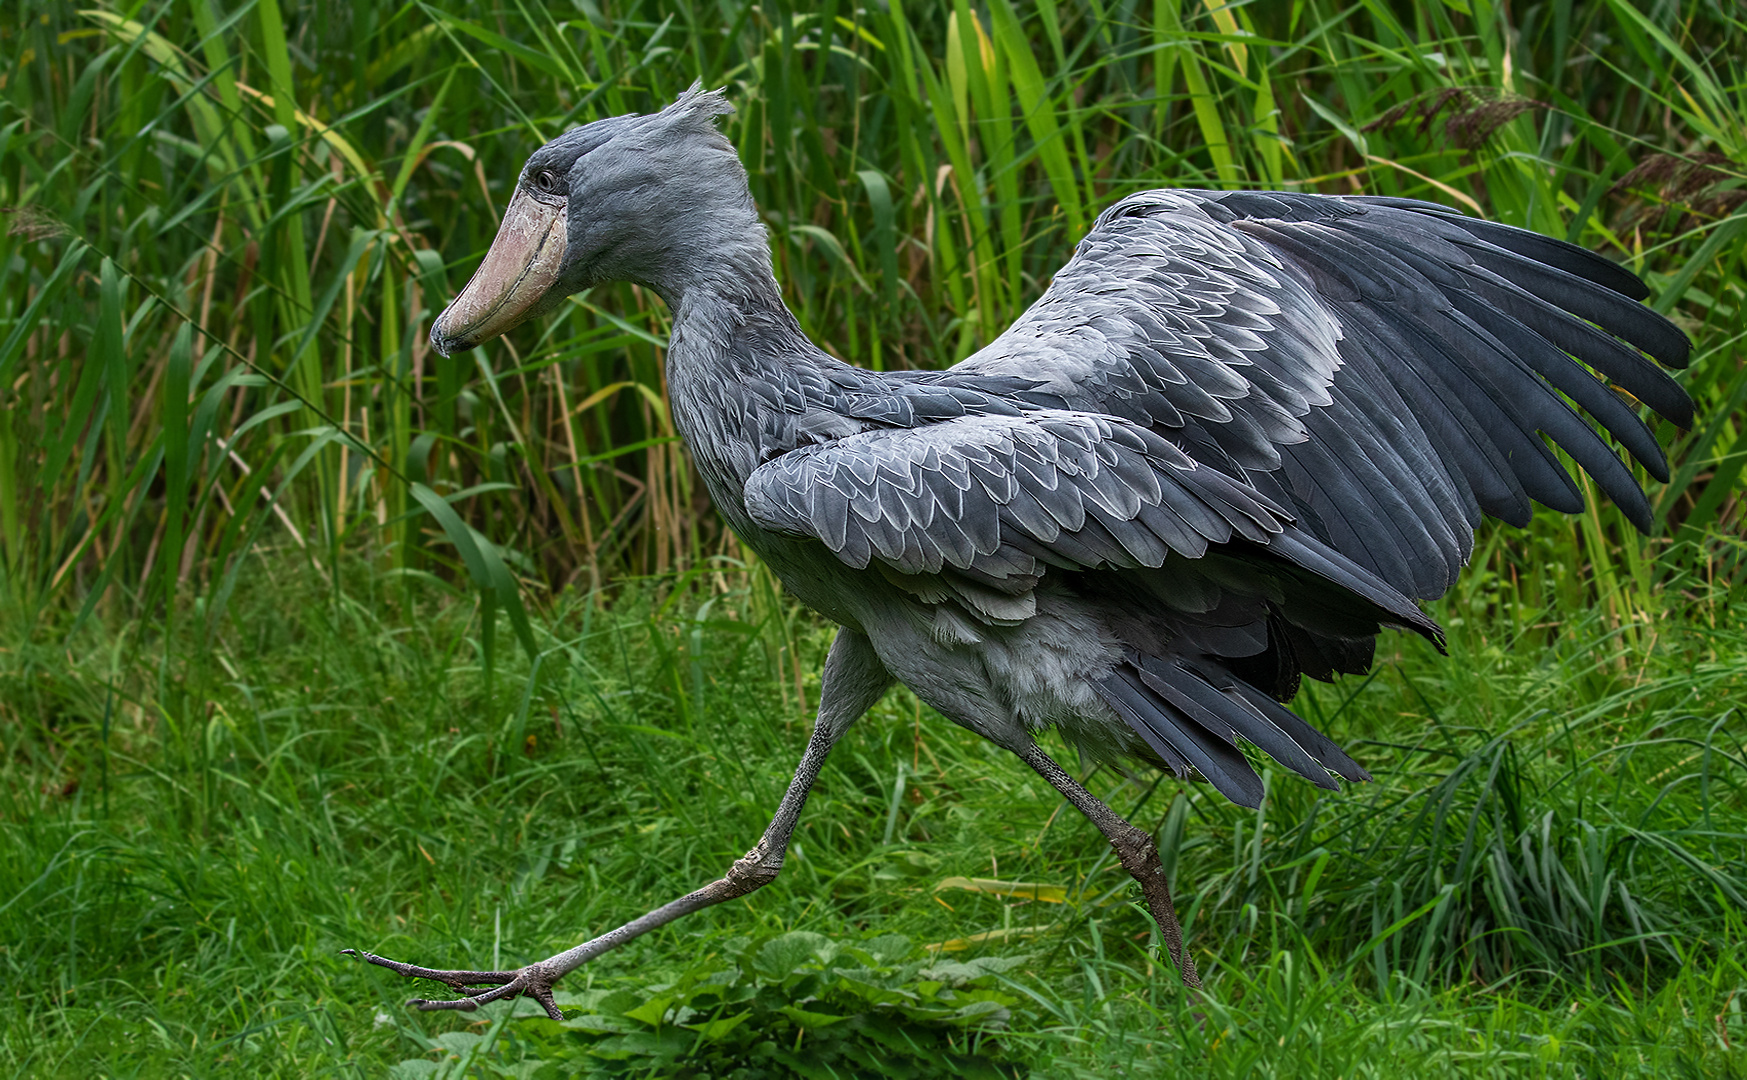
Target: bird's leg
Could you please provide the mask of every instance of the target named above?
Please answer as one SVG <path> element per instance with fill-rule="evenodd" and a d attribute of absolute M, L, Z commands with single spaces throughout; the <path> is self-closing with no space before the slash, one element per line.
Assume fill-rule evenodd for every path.
<path fill-rule="evenodd" d="M 1111 844 L 1122 865 L 1141 886 L 1143 896 L 1186 988 L 1199 991 L 1202 984 L 1192 958 L 1185 947 L 1169 887 L 1155 841 L 1151 835 L 1129 823 L 1076 781 L 1034 742 L 1027 748 L 1018 751 L 1020 757 L 1056 789 L 1077 809 L 1095 825 Z"/>
<path fill-rule="evenodd" d="M 536 999 L 553 1019 L 563 1019 L 551 993 L 556 980 L 595 957 L 678 918 L 698 910 L 750 893 L 777 878 L 797 819 L 828 752 L 842 731 L 818 724 L 771 823 L 755 847 L 731 865 L 723 877 L 589 941 L 516 971 L 436 970 L 395 961 L 366 952 L 358 953 L 363 959 L 408 977 L 438 980 L 464 996 L 451 1000 L 412 999 L 407 1003 L 424 1011 L 450 1009 L 471 1011 L 480 1004 L 525 994 Z"/>
<path fill-rule="evenodd" d="M 598 937 L 516 971 L 441 970 L 403 963 L 362 951 L 343 950 L 406 977 L 440 981 L 463 996 L 450 1000 L 412 999 L 407 1003 L 421 1010 L 474 1010 L 481 1004 L 526 994 L 539 1002 L 553 1020 L 563 1019 L 551 992 L 557 980 L 588 961 L 639 936 L 687 914 L 752 892 L 778 877 L 796 822 L 830 749 L 848 727 L 871 706 L 892 682 L 863 635 L 846 629 L 838 634 L 826 663 L 818 718 L 803 756 L 773 818 L 756 846 L 733 864 L 721 878 Z"/>

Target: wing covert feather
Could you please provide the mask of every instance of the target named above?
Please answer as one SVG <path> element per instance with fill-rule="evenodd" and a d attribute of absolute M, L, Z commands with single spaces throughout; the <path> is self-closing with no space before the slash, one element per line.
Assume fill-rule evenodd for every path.
<path fill-rule="evenodd" d="M 915 428 L 881 429 L 791 451 L 758 468 L 744 486 L 746 509 L 756 523 L 784 534 L 816 537 L 848 564 L 860 569 L 876 558 L 901 575 L 937 574 L 944 569 L 972 570 L 992 578 L 1041 573 L 1039 562 L 1085 567 L 1157 567 L 1172 552 L 1198 558 L 1208 545 L 1240 538 L 1264 545 L 1292 519 L 1285 510 L 1224 474 L 1198 464 L 1162 436 L 1117 418 L 1056 410 L 1039 410 L 1013 416 L 968 416 Z"/>

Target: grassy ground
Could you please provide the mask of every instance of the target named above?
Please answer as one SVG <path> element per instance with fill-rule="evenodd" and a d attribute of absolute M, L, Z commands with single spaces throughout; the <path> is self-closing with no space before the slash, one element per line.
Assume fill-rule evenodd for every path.
<path fill-rule="evenodd" d="M 800 6 L 739 0 L 539 4 L 126 0 L 98 8 L 22 0 L 0 28 L 0 769 L 0 1068 L 17 1075 L 376 1075 L 769 1074 L 850 1059 L 892 1075 L 1190 1073 L 1239 1076 L 1740 1074 L 1746 877 L 1742 512 L 1747 208 L 1741 12 L 1728 2 L 1575 4 L 926 2 Z M 453 363 L 426 351 L 428 321 L 475 265 L 526 152 L 571 123 L 658 106 L 696 79 L 727 86 L 740 111 L 728 123 L 767 219 L 786 295 L 807 329 L 840 355 L 875 366 L 939 367 L 976 349 L 1037 294 L 1098 206 L 1149 185 L 1257 186 L 1426 197 L 1603 250 L 1648 277 L 1655 304 L 1694 336 L 1695 429 L 1659 429 L 1676 466 L 1646 541 L 1609 509 L 1483 534 L 1470 573 L 1436 612 L 1451 630 L 1451 657 L 1395 641 L 1374 678 L 1306 688 L 1296 704 L 1364 758 L 1379 782 L 1331 796 L 1284 778 L 1255 815 L 1191 787 L 1100 773 L 1091 785 L 1159 832 L 1180 877 L 1209 994 L 1188 1012 L 1105 850 L 1022 769 L 894 692 L 832 758 L 779 884 L 654 936 L 571 977 L 575 1023 L 410 1014 L 404 985 L 338 955 L 348 945 L 436 964 L 516 963 L 611 925 L 716 875 L 759 833 L 801 747 L 826 630 L 785 602 L 703 500 L 661 405 L 666 310 L 632 288 L 601 291 Z"/>
<path fill-rule="evenodd" d="M 1735 1075 L 1746 1071 L 1739 942 L 1747 890 L 1747 811 L 1739 703 L 1747 694 L 1747 622 L 1700 586 L 1667 597 L 1681 612 L 1628 650 L 1598 612 L 1567 615 L 1552 642 L 1514 648 L 1515 627 L 1455 617 L 1448 660 L 1407 639 L 1374 679 L 1318 688 L 1299 701 L 1355 747 L 1378 781 L 1331 795 L 1279 776 L 1261 812 L 1238 811 L 1204 787 L 1099 774 L 1093 786 L 1165 836 L 1210 992 L 1193 1020 L 1103 844 L 1022 766 L 894 691 L 836 752 L 811 802 L 789 867 L 770 889 L 654 934 L 570 977 L 573 1012 L 618 1016 L 569 1031 L 541 1020 L 419 1015 L 399 1005 L 414 988 L 338 954 L 348 945 L 441 965 L 520 963 L 628 918 L 715 875 L 758 835 L 802 743 L 825 628 L 802 622 L 799 681 L 755 584 L 700 605 L 628 588 L 608 606 L 575 600 L 538 625 L 542 679 L 531 693 L 527 666 L 505 665 L 487 680 L 468 607 L 419 604 L 366 572 L 336 597 L 329 580 L 280 555 L 255 562 L 236 598 L 237 622 L 201 656 L 164 657 L 150 627 L 117 634 L 90 623 L 64 648 L 7 640 L 0 689 L 8 733 L 0 839 L 0 957 L 12 997 L 0 1030 L 0 1061 L 12 1075 L 374 1075 L 407 1058 L 487 1077 L 518 1062 L 668 1076 L 678 1051 L 756 1063 L 761 1042 L 792 1049 L 805 1025 L 782 1008 L 849 1016 L 836 969 L 878 967 L 878 985 L 915 995 L 942 963 L 1004 957 L 946 1008 L 917 1012 L 907 1034 L 936 1064 L 967 1048 L 1040 1075 L 1153 1075 L 1168 1066 L 1216 1076 Z M 880 957 L 820 958 L 815 940 L 773 969 L 765 940 L 794 930 Z M 1011 1034 L 978 1038 L 951 1017 L 974 997 L 1009 1011 Z M 734 1016 L 762 993 L 756 1025 L 701 1040 L 702 1016 Z M 678 1049 L 656 1037 L 661 1013 L 690 1024 Z M 989 881 L 1029 883 L 1031 898 L 1000 894 Z M 709 987 L 738 970 L 734 994 Z"/>

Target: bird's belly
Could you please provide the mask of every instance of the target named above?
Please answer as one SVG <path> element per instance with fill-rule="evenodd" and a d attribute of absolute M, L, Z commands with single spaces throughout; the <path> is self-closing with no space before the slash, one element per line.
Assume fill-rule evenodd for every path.
<path fill-rule="evenodd" d="M 1135 735 L 1093 689 L 1121 658 L 1121 647 L 1090 606 L 1065 590 L 1039 588 L 1036 615 L 1015 626 L 990 626 L 956 615 L 951 634 L 943 634 L 937 606 L 919 602 L 901 593 L 860 614 L 862 627 L 890 673 L 943 715 L 1008 749 L 1021 749 L 1036 734 L 1053 725 L 1091 757 L 1107 759 L 1134 753 Z"/>
<path fill-rule="evenodd" d="M 740 534 L 781 580 L 786 592 L 810 608 L 839 624 L 860 631 L 864 629 L 859 611 L 866 605 L 856 601 L 863 600 L 861 578 L 874 576 L 843 564 L 815 541 L 789 539 L 752 526 Z"/>

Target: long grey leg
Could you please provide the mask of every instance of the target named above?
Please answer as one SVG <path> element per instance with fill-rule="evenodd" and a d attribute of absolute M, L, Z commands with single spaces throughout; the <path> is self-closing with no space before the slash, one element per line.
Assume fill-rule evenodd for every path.
<path fill-rule="evenodd" d="M 1155 841 L 1150 834 L 1130 824 L 1076 781 L 1039 747 L 1034 744 L 1016 751 L 1020 757 L 1054 787 L 1106 837 L 1119 857 L 1121 864 L 1140 885 L 1144 898 L 1185 986 L 1191 990 L 1199 990 L 1202 984 L 1192 958 L 1185 949 L 1170 890 Z"/>
<path fill-rule="evenodd" d="M 465 996 L 454 1000 L 411 999 L 408 1003 L 422 1010 L 473 1010 L 481 1004 L 525 994 L 539 1001 L 553 1020 L 563 1019 L 551 991 L 557 980 L 588 961 L 639 936 L 690 913 L 752 892 L 777 878 L 797 820 L 830 749 L 852 723 L 877 701 L 893 681 L 864 635 L 844 627 L 835 638 L 824 669 L 818 718 L 805 752 L 771 822 L 756 846 L 730 867 L 724 877 L 591 940 L 516 971 L 439 970 L 393 961 L 364 951 L 343 950 L 406 977 L 425 978 L 441 982 Z"/>

